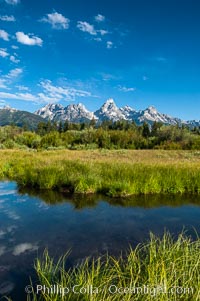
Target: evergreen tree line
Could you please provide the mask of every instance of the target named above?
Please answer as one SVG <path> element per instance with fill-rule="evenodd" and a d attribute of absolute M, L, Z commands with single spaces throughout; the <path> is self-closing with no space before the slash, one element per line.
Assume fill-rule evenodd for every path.
<path fill-rule="evenodd" d="M 138 126 L 133 122 L 123 121 L 111 122 L 113 121 L 105 121 L 98 126 L 93 119 L 90 123 L 89 123 L 68 123 L 70 122 L 60 123 L 42 122 L 38 124 L 37 129 L 33 131 L 28 130 L 27 127 L 21 128 L 13 125 L 2 127 L 0 127 L 0 148 L 3 149 L 21 148 L 44 149 L 64 148 L 73 149 L 94 149 L 98 148 L 113 149 L 186 149 L 190 150 L 195 149 L 200 150 L 200 128 L 196 127 L 192 129 L 183 125 L 163 125 L 162 123 L 154 122 L 150 127 L 145 121 L 142 125 Z"/>

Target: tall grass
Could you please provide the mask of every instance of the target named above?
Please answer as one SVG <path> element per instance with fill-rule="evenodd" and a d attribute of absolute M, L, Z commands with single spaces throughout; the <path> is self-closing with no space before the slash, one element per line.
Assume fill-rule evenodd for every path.
<path fill-rule="evenodd" d="M 151 154 L 155 151 L 149 152 L 150 156 L 149 162 L 144 154 L 144 160 L 142 160 L 142 151 L 133 152 L 117 152 L 117 157 L 115 152 L 104 152 L 106 153 L 88 151 L 83 153 L 81 158 L 81 152 L 76 156 L 73 152 L 43 152 L 39 153 L 35 152 L 24 152 L 17 151 L 13 152 L 5 152 L 3 157 L 0 160 L 0 177 L 14 180 L 22 187 L 32 187 L 41 190 L 55 189 L 72 193 L 101 193 L 112 197 L 140 194 L 171 193 L 187 193 L 200 194 L 200 167 L 199 158 L 195 159 L 195 154 L 191 155 L 192 160 L 188 159 L 192 153 L 187 152 L 183 161 L 183 152 L 180 152 L 180 160 L 178 157 L 178 152 L 173 153 L 165 160 L 165 152 L 155 152 L 154 157 Z M 138 153 L 139 152 L 141 157 L 138 161 Z M 158 157 L 158 154 L 162 154 L 163 158 Z"/>
<path fill-rule="evenodd" d="M 35 268 L 39 279 L 39 283 L 42 287 L 38 287 L 38 295 L 36 285 L 34 285 L 34 293 L 29 300 L 47 300 L 56 301 L 61 300 L 80 301 L 106 301 L 121 300 L 128 301 L 135 300 L 148 301 L 152 300 L 159 301 L 191 300 L 195 301 L 200 299 L 200 251 L 200 239 L 193 241 L 182 233 L 175 241 L 169 233 L 165 233 L 161 239 L 151 234 L 149 242 L 137 245 L 136 249 L 132 249 L 124 256 L 117 258 L 108 255 L 94 259 L 86 259 L 80 264 L 70 269 L 66 269 L 67 256 L 62 257 L 56 262 L 45 252 L 43 258 L 36 261 Z M 62 296 L 62 291 L 49 293 L 48 289 L 54 285 L 59 288 L 65 288 L 66 295 Z"/>

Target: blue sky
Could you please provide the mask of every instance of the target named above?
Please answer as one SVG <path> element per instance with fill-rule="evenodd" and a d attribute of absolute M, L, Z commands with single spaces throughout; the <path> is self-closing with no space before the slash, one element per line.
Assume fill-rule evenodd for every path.
<path fill-rule="evenodd" d="M 129 105 L 136 109 L 143 109 L 153 104 L 160 112 L 186 119 L 200 119 L 200 0 L 194 0 L 83 0 L 66 1 L 62 0 L 43 1 L 23 0 L 0 0 L 0 106 L 9 105 L 16 108 L 27 110 L 32 112 L 50 102 L 58 102 L 66 106 L 70 103 L 82 103 L 90 110 L 94 111 L 109 98 L 113 98 L 118 106 Z"/>

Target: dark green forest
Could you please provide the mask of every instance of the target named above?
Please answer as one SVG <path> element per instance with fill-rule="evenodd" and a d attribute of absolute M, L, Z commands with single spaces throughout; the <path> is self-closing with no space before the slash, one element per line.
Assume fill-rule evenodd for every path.
<path fill-rule="evenodd" d="M 108 149 L 175 149 L 196 150 L 200 149 L 200 127 L 192 129 L 186 126 L 170 125 L 164 125 L 161 123 L 154 122 L 151 127 L 146 123 L 138 127 L 134 122 L 120 121 L 115 122 L 109 121 L 105 121 L 100 125 L 96 125 L 93 119 L 89 124 L 85 123 L 75 124 L 67 122 L 58 124 L 49 122 L 40 122 L 35 130 L 30 131 L 27 126 L 19 127 L 12 125 L 0 127 L 0 149 L 11 149 L 18 148 L 24 149 L 28 148 L 37 150 L 44 149 L 99 149 L 103 148 Z"/>

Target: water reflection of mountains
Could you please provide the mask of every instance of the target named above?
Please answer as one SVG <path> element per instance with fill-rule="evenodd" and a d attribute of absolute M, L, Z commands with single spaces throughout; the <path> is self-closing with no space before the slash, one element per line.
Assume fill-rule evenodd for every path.
<path fill-rule="evenodd" d="M 113 206 L 130 207 L 152 208 L 164 206 L 179 207 L 185 205 L 193 205 L 200 206 L 200 196 L 196 195 L 188 194 L 181 195 L 181 194 L 172 195 L 168 194 L 139 195 L 122 198 L 111 198 L 100 195 L 93 194 L 79 195 L 66 195 L 66 194 L 54 191 L 39 191 L 31 189 L 24 188 L 19 190 L 19 194 L 27 194 L 31 196 L 39 198 L 47 204 L 50 205 L 55 205 L 67 203 L 73 205 L 75 209 L 79 210 L 84 208 L 88 208 L 97 207 L 98 203 L 103 201 Z"/>

